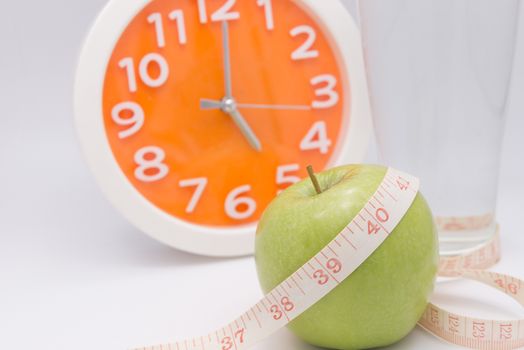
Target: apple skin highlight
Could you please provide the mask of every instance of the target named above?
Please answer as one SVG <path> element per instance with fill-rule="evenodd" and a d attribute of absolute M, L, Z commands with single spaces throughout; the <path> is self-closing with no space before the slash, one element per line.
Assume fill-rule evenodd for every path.
<path fill-rule="evenodd" d="M 439 261 L 437 233 L 430 208 L 420 192 L 399 224 L 381 246 L 352 274 L 325 297 L 288 325 L 289 329 L 299 337 L 312 345 L 334 349 L 363 349 L 390 345 L 405 337 L 415 326 L 425 309 L 434 286 Z M 329 243 L 359 212 L 377 189 L 387 171 L 386 167 L 367 165 L 347 165 L 316 174 L 323 192 L 317 194 L 309 178 L 292 186 L 278 196 L 268 207 L 262 217 L 257 230 L 255 259 L 260 283 L 263 291 L 267 293 L 291 275 Z"/>

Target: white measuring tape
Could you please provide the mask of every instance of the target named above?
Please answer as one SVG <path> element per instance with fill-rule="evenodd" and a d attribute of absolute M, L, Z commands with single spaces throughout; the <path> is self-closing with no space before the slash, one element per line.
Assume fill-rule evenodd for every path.
<path fill-rule="evenodd" d="M 419 182 L 417 178 L 390 168 L 376 192 L 359 213 L 326 247 L 246 312 L 229 324 L 214 332 L 204 336 L 168 344 L 141 348 L 136 350 L 237 350 L 246 349 L 269 336 L 293 320 L 333 290 L 361 265 L 383 242 L 399 223 L 412 204 L 419 190 Z M 482 349 L 513 349 L 524 345 L 524 320 L 498 321 L 475 319 L 450 313 L 430 303 L 418 324 L 431 333 L 449 342 L 468 347 Z M 479 250 L 467 256 L 441 259 L 439 274 L 443 276 L 460 276 L 478 281 L 496 288 L 512 297 L 524 307 L 524 293 L 521 288 L 522 281 L 512 277 L 481 270 L 498 260 L 499 254 L 498 237 Z M 366 230 L 368 221 L 380 226 L 381 230 L 377 234 L 371 235 Z"/>
<path fill-rule="evenodd" d="M 450 343 L 476 349 L 514 349 L 524 346 L 524 320 L 496 320 L 476 319 L 452 313 L 433 305 L 429 304 L 418 324 L 432 334 Z M 441 258 L 439 269 L 439 275 L 445 277 L 462 277 L 480 282 L 499 290 L 512 298 L 524 307 L 524 292 L 522 288 L 523 280 L 507 275 L 484 270 L 497 262 L 500 258 L 500 237 L 498 233 L 495 237 L 479 249 L 469 254 L 460 256 Z"/>

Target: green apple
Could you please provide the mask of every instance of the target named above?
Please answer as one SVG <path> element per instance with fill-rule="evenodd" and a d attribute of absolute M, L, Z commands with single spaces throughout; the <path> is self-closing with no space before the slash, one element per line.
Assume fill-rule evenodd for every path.
<path fill-rule="evenodd" d="M 289 324 L 289 328 L 298 336 L 310 344 L 333 349 L 358 349 L 385 346 L 400 340 L 413 329 L 426 307 L 434 286 L 439 256 L 437 236 L 432 214 L 423 196 L 419 192 L 414 202 L 399 224 L 381 246 L 352 274 L 325 297 Z M 311 180 L 307 179 L 292 186 L 282 193 L 268 206 L 258 226 L 256 238 L 256 261 L 259 278 L 263 291 L 267 293 L 296 271 L 331 241 L 359 212 L 377 189 L 387 171 L 385 167 L 366 165 L 351 165 L 335 168 L 316 175 L 323 193 L 317 194 Z"/>

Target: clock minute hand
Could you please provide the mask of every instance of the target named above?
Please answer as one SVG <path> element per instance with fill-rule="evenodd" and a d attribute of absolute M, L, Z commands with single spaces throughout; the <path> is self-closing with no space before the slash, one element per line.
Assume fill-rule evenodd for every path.
<path fill-rule="evenodd" d="M 225 88 L 225 99 L 233 99 L 232 87 L 231 64 L 230 47 L 229 30 L 229 26 L 227 21 L 222 21 L 222 33 L 223 55 L 224 72 Z"/>
<path fill-rule="evenodd" d="M 260 152 L 262 149 L 261 143 L 247 122 L 235 106 L 232 89 L 231 64 L 230 46 L 229 29 L 229 25 L 227 21 L 222 21 L 222 28 L 223 61 L 224 67 L 225 93 L 225 98 L 217 104 L 214 104 L 231 117 L 236 125 L 252 147 L 256 150 Z"/>

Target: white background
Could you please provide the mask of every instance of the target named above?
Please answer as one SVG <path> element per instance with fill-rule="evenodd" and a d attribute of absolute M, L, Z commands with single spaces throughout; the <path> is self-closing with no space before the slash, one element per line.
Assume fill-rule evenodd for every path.
<path fill-rule="evenodd" d="M 216 260 L 188 255 L 165 247 L 148 238 L 129 225 L 103 198 L 84 162 L 74 133 L 71 101 L 75 63 L 84 35 L 106 0 L 90 0 L 4 1 L 0 1 L 0 347 L 7 349 L 124 349 L 135 345 L 152 344 L 211 331 L 241 313 L 261 296 L 252 259 Z M 502 162 L 498 211 L 502 229 L 504 257 L 497 270 L 523 276 L 524 259 L 520 251 L 524 246 L 524 233 L 519 222 L 524 208 L 519 198 L 524 196 L 522 154 L 524 147 L 524 26 L 521 26 Z M 463 282 L 439 284 L 435 298 L 457 310 L 469 310 L 478 316 L 503 317 L 524 317 L 524 313 L 512 303 L 485 288 Z M 394 349 L 452 348 L 417 329 Z M 261 349 L 313 349 L 297 340 L 285 330 L 256 348 Z"/>

